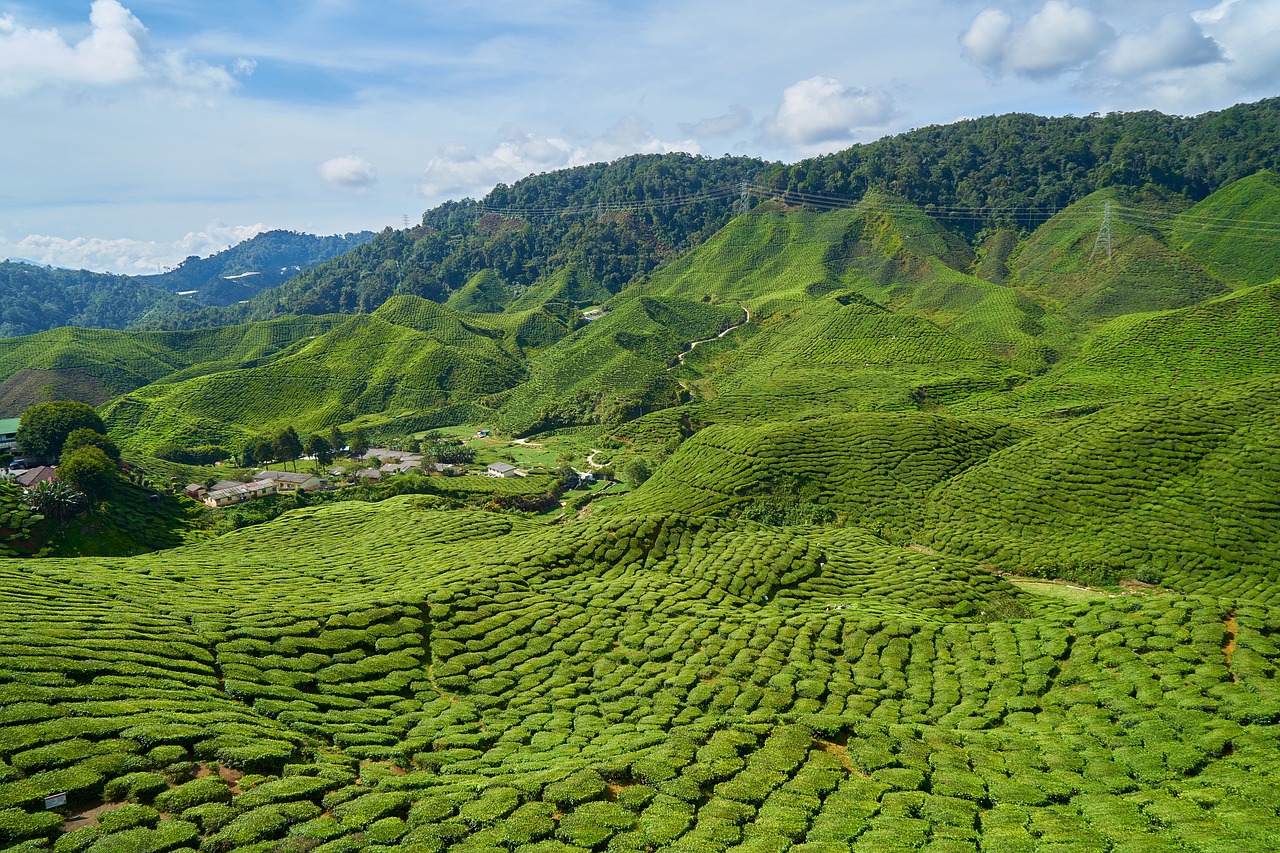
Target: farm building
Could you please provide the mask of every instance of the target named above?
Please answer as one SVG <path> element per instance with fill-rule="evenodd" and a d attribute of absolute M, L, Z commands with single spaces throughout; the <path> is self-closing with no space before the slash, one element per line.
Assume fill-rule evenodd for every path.
<path fill-rule="evenodd" d="M 255 475 L 254 481 L 271 481 L 276 485 L 277 491 L 281 493 L 299 491 L 313 491 L 321 486 L 321 479 L 314 474 L 282 471 L 264 470 Z"/>
<path fill-rule="evenodd" d="M 513 465 L 501 462 L 488 464 L 486 471 L 487 476 L 498 478 L 508 478 L 520 476 L 525 476 L 525 472 Z"/>
<path fill-rule="evenodd" d="M 0 419 L 0 452 L 12 453 L 16 451 L 17 447 L 16 435 L 20 425 L 20 418 L 10 418 L 8 419 Z"/>
<path fill-rule="evenodd" d="M 56 478 L 56 468 L 48 466 L 40 466 L 16 473 L 14 480 L 24 489 L 31 488 L 38 483 L 52 480 Z"/>
<path fill-rule="evenodd" d="M 203 503 L 212 507 L 222 507 L 278 493 L 274 480 L 256 480 L 249 483 L 238 483 L 226 488 L 220 488 L 207 492 L 202 499 Z"/>

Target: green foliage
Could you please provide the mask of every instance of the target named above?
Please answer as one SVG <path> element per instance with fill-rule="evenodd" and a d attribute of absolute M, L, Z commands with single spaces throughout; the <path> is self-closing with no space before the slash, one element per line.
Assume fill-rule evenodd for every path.
<path fill-rule="evenodd" d="M 78 428 L 69 433 L 62 446 L 60 456 L 64 457 L 71 452 L 86 446 L 91 446 L 100 450 L 114 462 L 120 462 L 120 450 L 110 438 L 101 432 L 86 428 Z"/>
<path fill-rule="evenodd" d="M 73 401 L 43 403 L 32 407 L 23 412 L 17 436 L 18 445 L 24 454 L 37 459 L 56 460 L 62 452 L 64 442 L 73 431 L 85 429 L 102 434 L 106 433 L 105 425 L 93 408 L 87 404 Z"/>
<path fill-rule="evenodd" d="M 60 480 L 93 501 L 104 499 L 112 493 L 119 476 L 118 464 L 96 445 L 87 444 L 63 453 L 57 475 Z"/>
<path fill-rule="evenodd" d="M 1272 793 L 1280 777 L 1280 619 L 1275 612 L 1280 393 L 1275 362 L 1276 288 L 1249 282 L 1254 260 L 1205 272 L 1219 247 L 1200 245 L 1196 264 L 1159 228 L 1118 223 L 1119 249 L 1146 253 L 1108 268 L 1081 258 L 1100 201 L 1147 213 L 1186 210 L 1157 187 L 1075 194 L 1048 168 L 1043 189 L 1082 203 L 1023 240 L 1019 223 L 986 223 L 978 254 L 909 200 L 924 177 L 905 174 L 896 196 L 871 191 L 854 209 L 821 213 L 767 202 L 707 239 L 689 231 L 698 216 L 649 223 L 688 240 L 656 266 L 636 244 L 640 216 L 554 224 L 583 238 L 552 260 L 534 226 L 461 203 L 428 214 L 442 227 L 381 235 L 362 258 L 440 250 L 430 281 L 393 264 L 345 285 L 355 257 L 324 270 L 328 298 L 374 301 L 394 277 L 443 301 L 462 281 L 470 313 L 402 294 L 365 317 L 284 328 L 260 350 L 186 366 L 109 407 L 121 444 L 140 449 L 212 435 L 232 446 L 297 425 L 338 445 L 450 426 L 492 428 L 485 455 L 512 430 L 578 425 L 538 436 L 540 451 L 564 466 L 650 460 L 656 469 L 636 490 L 606 489 L 560 512 L 557 473 L 514 478 L 396 476 L 383 485 L 278 501 L 257 523 L 184 548 L 122 558 L 52 558 L 0 564 L 0 845 L 59 850 L 335 850 L 522 851 L 1168 850 L 1269 849 L 1280 834 Z M 1056 151 L 1064 127 L 1127 133 L 1153 124 L 1177 135 L 1266 113 L 1255 107 L 1188 124 L 1146 116 L 1048 122 L 1035 138 Z M 71 805 L 128 801 L 93 828 L 68 833 L 40 808 L 49 791 L 67 791 Z M 591 199 L 576 179 L 620 172 L 597 166 L 494 192 Z M 1188 198 L 1236 168 L 1232 144 L 1207 161 Z M 1089 181 L 1142 170 L 1117 143 L 1109 173 L 1077 152 Z M 155 543 L 152 527 L 108 509 L 120 540 Z M 1265 202 L 1266 176 L 1212 202 Z M 875 148 L 885 158 L 947 133 L 929 130 Z M 575 312 L 604 289 L 609 312 L 584 327 Z M 21 511 L 2 522 L 12 538 L 41 526 Z M 558 524 L 497 509 L 554 507 Z M 1019 126 L 1008 118 L 967 124 L 958 134 Z M 93 517 L 60 526 L 68 546 Z M 834 179 L 826 160 L 813 162 L 813 182 Z M 1020 198 L 1023 177 L 990 192 Z M 637 158 L 628 167 L 696 163 Z M 978 148 L 1008 154 L 1005 141 L 988 138 Z M 953 165 L 968 153 L 937 149 Z"/>

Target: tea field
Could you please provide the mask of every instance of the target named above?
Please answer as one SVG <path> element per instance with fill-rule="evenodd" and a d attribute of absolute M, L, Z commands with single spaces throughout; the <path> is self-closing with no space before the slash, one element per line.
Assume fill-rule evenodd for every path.
<path fill-rule="evenodd" d="M 1275 850 L 1280 828 L 1280 314 L 1268 247 L 1231 255 L 1228 230 L 1275 220 L 1275 176 L 1262 172 L 1196 202 L 1107 187 L 1021 231 L 1008 224 L 970 238 L 946 227 L 948 210 L 925 210 L 882 192 L 826 211 L 770 200 L 614 291 L 569 265 L 519 288 L 495 267 L 469 271 L 444 303 L 398 294 L 370 314 L 293 318 L 207 331 L 127 333 L 66 329 L 2 342 L 0 399 L 32 394 L 36 378 L 61 369 L 112 396 L 100 408 L 115 439 L 137 461 L 163 442 L 227 444 L 292 425 L 302 433 L 365 426 L 373 439 L 441 432 L 470 442 L 478 460 L 509 459 L 542 469 L 525 478 L 402 478 L 341 500 L 323 499 L 215 538 L 146 540 L 116 511 L 118 537 L 155 549 L 135 556 L 13 556 L 0 561 L 0 849 L 63 853 L 400 850 L 430 853 L 1228 853 Z M 626 474 L 628 487 L 560 496 L 557 468 L 609 465 Z M 3 487 L 5 553 L 23 554 L 24 532 L 41 521 L 19 507 L 16 487 Z M 1113 258 L 1091 252 L 1108 202 L 1115 222 Z M 534 226 L 493 215 L 506 234 Z M 68 805 L 46 811 L 45 797 L 63 792 Z"/>
<path fill-rule="evenodd" d="M 1 572 L 0 830 L 9 849 L 100 850 L 1133 850 L 1266 850 L 1279 831 L 1275 618 L 1261 589 L 1236 589 L 1224 596 L 1203 586 L 1075 603 L 1025 594 L 973 561 L 906 549 L 852 528 L 783 530 L 744 522 L 655 513 L 549 528 L 500 515 L 434 511 L 406 496 L 377 504 L 341 504 L 302 510 L 210 543 L 127 560 L 49 560 L 11 565 Z M 96 806 L 96 822 L 69 820 L 39 807 L 44 795 L 66 791 L 75 815 Z"/>

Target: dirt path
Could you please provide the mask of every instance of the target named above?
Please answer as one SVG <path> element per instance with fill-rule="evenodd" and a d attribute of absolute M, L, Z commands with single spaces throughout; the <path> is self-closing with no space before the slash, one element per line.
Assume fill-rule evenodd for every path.
<path fill-rule="evenodd" d="M 528 447 L 537 448 L 541 448 L 543 445 L 537 442 L 533 442 L 525 438 L 517 438 L 510 440 L 512 444 Z"/>
<path fill-rule="evenodd" d="M 677 364 L 671 366 L 667 368 L 668 371 L 684 364 L 687 356 L 701 344 L 720 339 L 749 322 L 751 317 L 748 307 L 738 304 L 744 311 L 744 319 L 738 323 L 727 328 L 718 334 L 709 338 L 693 341 L 686 350 L 677 356 Z"/>
<path fill-rule="evenodd" d="M 596 455 L 603 451 L 592 448 L 585 460 L 585 464 L 594 470 L 598 470 L 604 466 L 598 464 L 595 460 Z"/>

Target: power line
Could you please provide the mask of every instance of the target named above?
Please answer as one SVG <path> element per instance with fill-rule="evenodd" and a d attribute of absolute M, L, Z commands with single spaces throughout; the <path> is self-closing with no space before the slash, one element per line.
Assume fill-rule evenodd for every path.
<path fill-rule="evenodd" d="M 1108 200 L 1104 206 L 1104 211 L 1102 223 L 1090 256 L 1090 262 L 1101 248 L 1105 247 L 1108 262 L 1112 260 L 1113 250 L 1112 213 L 1112 203 Z"/>

